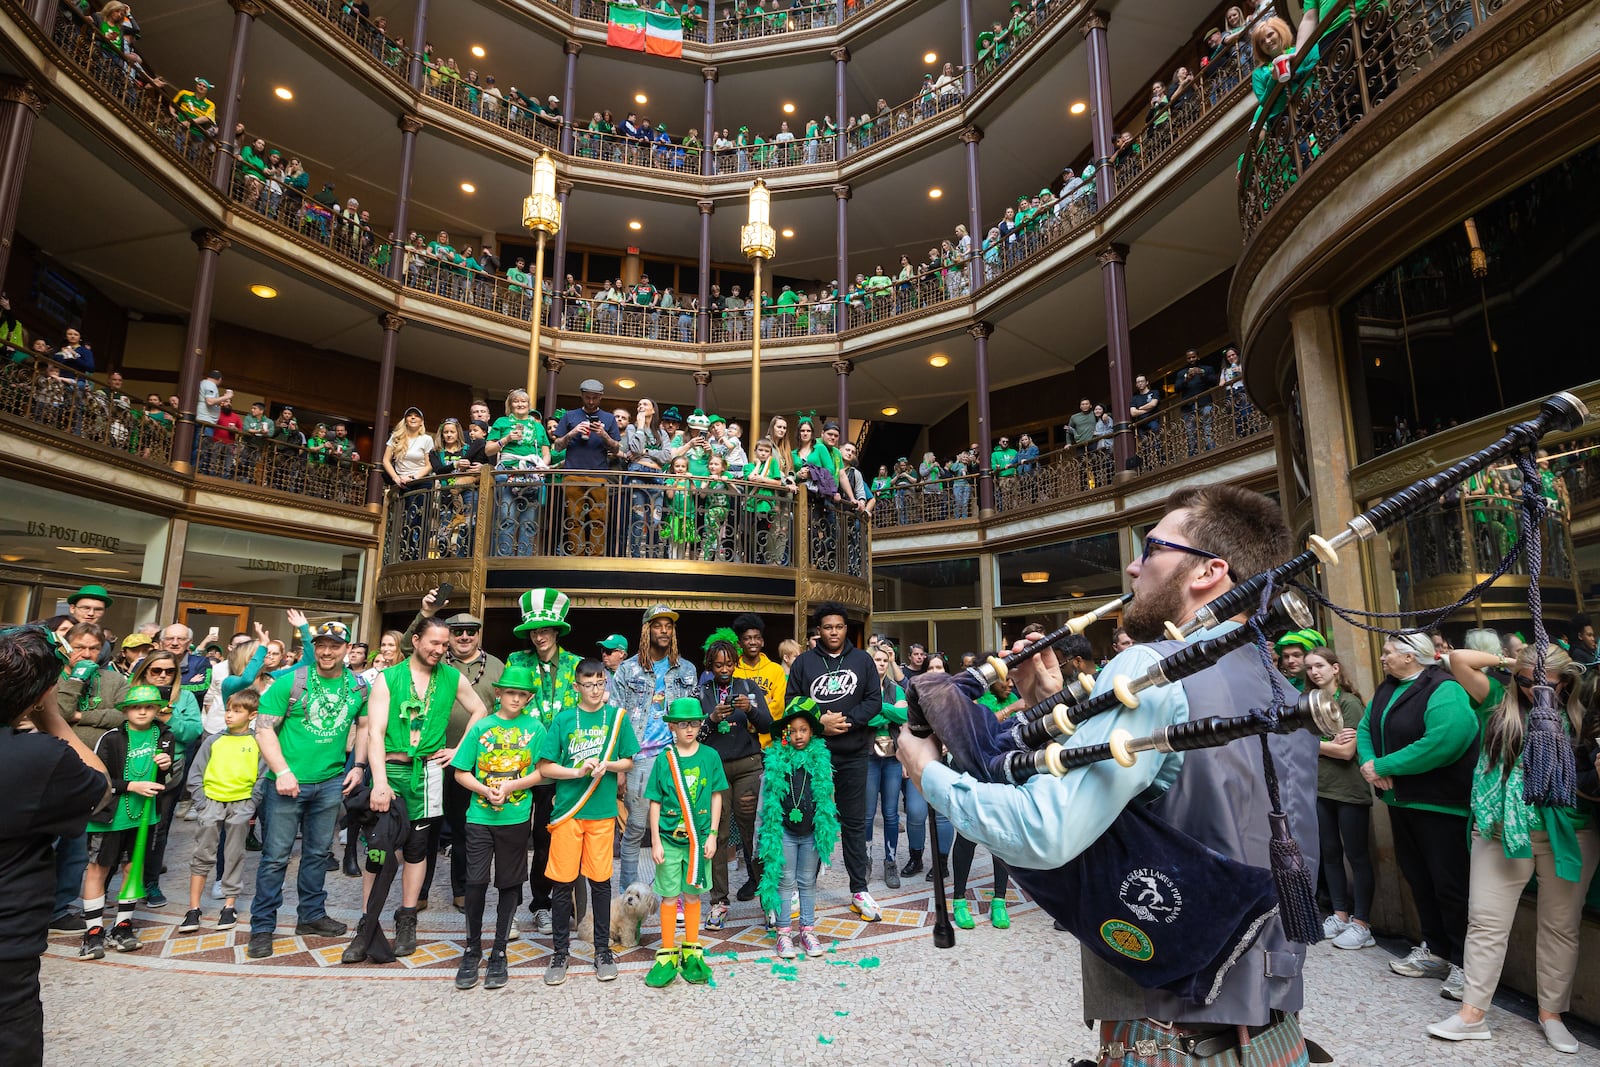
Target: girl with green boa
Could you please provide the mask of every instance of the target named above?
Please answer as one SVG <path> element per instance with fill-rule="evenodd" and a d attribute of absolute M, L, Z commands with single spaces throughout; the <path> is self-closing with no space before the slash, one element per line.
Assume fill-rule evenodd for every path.
<path fill-rule="evenodd" d="M 787 911 L 791 897 L 798 888 L 800 913 L 799 947 L 810 957 L 826 951 L 814 931 L 815 885 L 819 862 L 831 856 L 840 833 L 834 794 L 832 763 L 825 744 L 815 740 L 823 731 L 812 700 L 800 697 L 790 703 L 777 725 L 787 730 L 784 737 L 766 749 L 764 776 L 766 784 L 759 839 L 759 856 L 763 871 L 758 893 L 770 925 L 778 928 L 777 955 L 785 960 L 796 957 L 796 939 L 788 922 L 780 921 L 781 911 Z"/>

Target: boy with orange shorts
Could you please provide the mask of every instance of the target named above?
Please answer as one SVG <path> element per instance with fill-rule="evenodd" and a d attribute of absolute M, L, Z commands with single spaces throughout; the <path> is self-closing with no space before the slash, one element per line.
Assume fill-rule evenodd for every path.
<path fill-rule="evenodd" d="M 596 976 L 601 981 L 615 980 L 618 972 L 610 946 L 610 906 L 613 844 L 619 782 L 631 768 L 639 744 L 626 712 L 606 702 L 606 674 L 602 661 L 589 657 L 574 670 L 579 692 L 579 706 L 558 711 L 548 728 L 539 753 L 539 774 L 556 785 L 547 876 L 553 885 L 553 954 L 544 974 L 545 984 L 555 986 L 566 981 L 574 898 L 574 884 L 580 873 L 590 884 Z"/>

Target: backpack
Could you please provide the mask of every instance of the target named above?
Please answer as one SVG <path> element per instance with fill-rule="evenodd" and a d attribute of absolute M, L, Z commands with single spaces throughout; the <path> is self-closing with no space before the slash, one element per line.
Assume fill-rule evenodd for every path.
<path fill-rule="evenodd" d="M 286 709 L 286 717 L 291 714 L 307 687 L 309 676 L 309 665 L 301 665 L 296 667 L 292 675 L 292 686 Z M 351 683 L 350 690 L 361 695 L 364 701 L 367 697 L 368 684 L 362 677 L 346 669 L 345 676 Z"/>

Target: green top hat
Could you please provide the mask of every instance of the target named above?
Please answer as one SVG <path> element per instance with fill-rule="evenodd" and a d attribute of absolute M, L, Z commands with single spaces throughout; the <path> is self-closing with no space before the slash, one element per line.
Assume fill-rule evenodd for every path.
<path fill-rule="evenodd" d="M 662 717 L 662 721 L 667 723 L 704 721 L 705 714 L 699 699 L 691 697 L 682 697 L 672 700 L 667 711 Z"/>
<path fill-rule="evenodd" d="M 529 668 L 521 666 L 507 666 L 494 683 L 496 689 L 514 690 L 532 693 L 536 691 L 536 683 L 533 673 Z"/>
<path fill-rule="evenodd" d="M 168 702 L 161 689 L 153 685 L 142 684 L 130 687 L 124 696 L 116 705 L 119 710 L 131 707 L 152 705 L 165 706 Z"/>
<path fill-rule="evenodd" d="M 821 736 L 823 729 L 816 707 L 816 703 L 813 699 L 805 697 L 797 697 L 789 702 L 775 723 L 775 728 L 780 729 L 786 728 L 791 721 L 797 718 L 805 718 L 811 727 L 814 736 Z"/>
<path fill-rule="evenodd" d="M 523 621 L 514 629 L 514 633 L 519 635 L 543 628 L 555 628 L 560 635 L 566 635 L 572 629 L 566 620 L 570 602 L 568 597 L 560 591 L 552 588 L 536 588 L 521 595 L 519 603 Z"/>
<path fill-rule="evenodd" d="M 82 587 L 68 598 L 69 605 L 75 605 L 80 599 L 89 598 L 101 600 L 108 609 L 112 603 L 112 598 L 103 586 L 90 584 Z"/>

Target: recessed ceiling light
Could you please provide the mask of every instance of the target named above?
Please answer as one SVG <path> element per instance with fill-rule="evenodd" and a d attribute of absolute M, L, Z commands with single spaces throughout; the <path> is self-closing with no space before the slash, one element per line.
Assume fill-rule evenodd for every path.
<path fill-rule="evenodd" d="M 274 93 L 280 100 L 289 101 L 293 99 L 294 94 L 287 86 L 279 86 L 274 89 Z"/>
<path fill-rule="evenodd" d="M 1049 581 L 1050 575 L 1048 571 L 1026 571 L 1021 573 L 1021 580 L 1026 584 L 1043 584 Z"/>
<path fill-rule="evenodd" d="M 635 103 L 642 105 L 648 103 L 648 98 L 646 94 L 642 93 L 637 93 L 634 98 Z"/>
<path fill-rule="evenodd" d="M 4 555 L 0 555 L 0 560 L 7 562 L 20 562 L 26 557 L 19 554 L 6 554 Z"/>
<path fill-rule="evenodd" d="M 626 390 L 630 390 L 636 387 L 637 384 L 635 380 L 630 378 L 620 378 L 615 380 L 616 387 Z"/>
<path fill-rule="evenodd" d="M 929 357 L 928 362 L 932 367 L 938 368 L 942 368 L 948 365 L 949 361 L 948 357 L 942 354 L 936 354 Z"/>
<path fill-rule="evenodd" d="M 881 412 L 884 416 L 893 417 L 899 413 L 899 408 L 892 406 L 881 408 Z"/>
<path fill-rule="evenodd" d="M 474 184 L 470 182 L 461 182 L 460 188 L 463 193 L 472 194 L 476 192 L 476 188 Z"/>
<path fill-rule="evenodd" d="M 936 62 L 938 58 L 937 53 L 930 51 L 924 54 L 923 59 L 925 63 L 930 65 Z"/>
<path fill-rule="evenodd" d="M 1081 115 L 1087 110 L 1087 106 L 1085 102 L 1081 101 L 1076 101 L 1069 108 L 1070 113 L 1074 115 Z"/>
<path fill-rule="evenodd" d="M 792 238 L 796 235 L 794 229 L 787 228 L 781 231 L 781 236 L 785 238 Z"/>
<path fill-rule="evenodd" d="M 269 286 L 262 284 L 251 285 L 249 291 L 253 294 L 262 299 L 273 299 L 278 295 L 277 290 Z"/>
<path fill-rule="evenodd" d="M 130 573 L 127 569 L 115 567 L 85 567 L 84 570 L 95 573 L 106 574 L 126 574 Z"/>
<path fill-rule="evenodd" d="M 783 112 L 787 114 L 793 114 L 796 110 L 795 105 L 791 102 L 785 102 L 782 107 Z"/>
<path fill-rule="evenodd" d="M 59 550 L 80 555 L 112 555 L 113 553 L 109 550 L 96 547 L 88 547 L 59 545 L 55 547 Z"/>
<path fill-rule="evenodd" d="M 631 230 L 638 231 L 642 229 L 642 223 L 638 220 L 630 220 L 627 227 Z"/>
<path fill-rule="evenodd" d="M 942 189 L 938 187 L 929 188 L 928 195 L 930 199 L 938 199 L 942 197 Z"/>
<path fill-rule="evenodd" d="M 484 47 L 480 45 L 473 45 L 470 50 L 471 54 L 476 58 L 484 58 L 486 54 Z"/>

